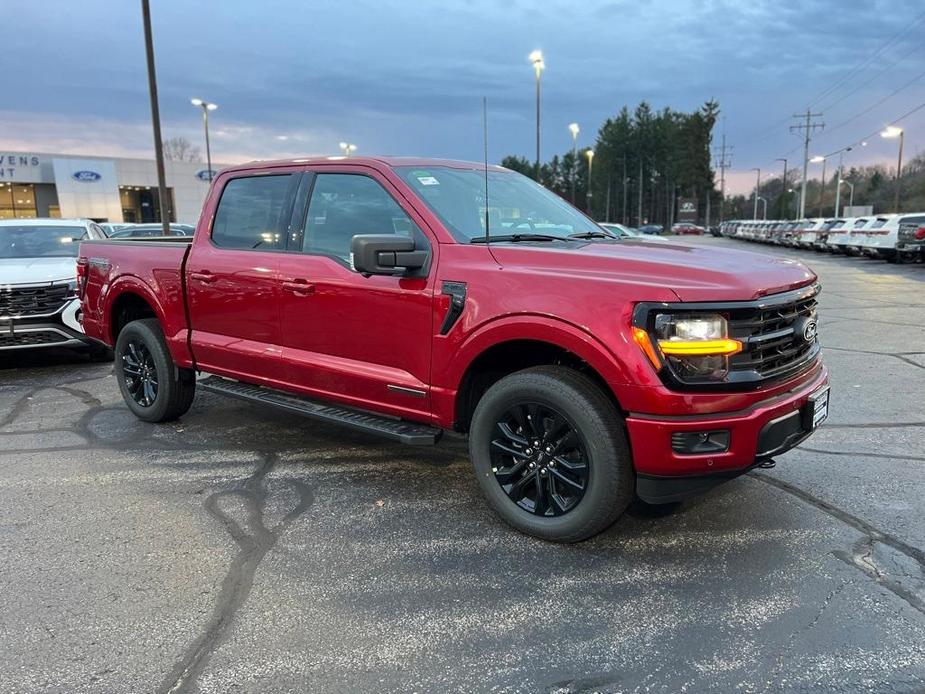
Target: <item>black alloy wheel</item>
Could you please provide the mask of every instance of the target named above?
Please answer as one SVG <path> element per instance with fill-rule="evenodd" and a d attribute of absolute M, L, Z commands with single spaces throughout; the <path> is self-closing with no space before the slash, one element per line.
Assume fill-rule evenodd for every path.
<path fill-rule="evenodd" d="M 498 483 L 510 499 L 521 508 L 537 516 L 547 517 L 560 516 L 573 510 L 581 501 L 588 486 L 590 471 L 590 461 L 580 434 L 573 424 L 560 412 L 550 406 L 533 402 L 518 402 L 509 407 L 496 422 L 491 443 L 491 456 L 492 470 Z"/>
<path fill-rule="evenodd" d="M 155 402 L 158 390 L 157 369 L 153 356 L 146 346 L 142 341 L 133 339 L 127 343 L 125 352 L 121 357 L 123 376 L 126 387 L 131 397 L 139 406 L 147 408 Z"/>

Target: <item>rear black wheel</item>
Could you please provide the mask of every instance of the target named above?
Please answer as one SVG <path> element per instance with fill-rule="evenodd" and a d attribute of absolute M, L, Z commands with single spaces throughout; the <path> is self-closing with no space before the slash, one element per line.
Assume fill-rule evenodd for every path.
<path fill-rule="evenodd" d="M 576 542 L 597 534 L 615 522 L 633 498 L 634 475 L 622 419 L 613 404 L 592 379 L 572 369 L 543 366 L 517 372 L 498 381 L 481 398 L 473 416 L 470 434 L 470 453 L 482 491 L 491 507 L 509 524 L 530 535 L 557 542 Z"/>
<path fill-rule="evenodd" d="M 140 419 L 151 422 L 169 421 L 182 415 L 190 408 L 195 392 L 195 377 L 192 370 L 179 368 L 174 363 L 159 325 L 157 319 L 143 319 L 130 322 L 119 334 L 115 345 L 116 369 L 120 390 L 129 409 Z"/>

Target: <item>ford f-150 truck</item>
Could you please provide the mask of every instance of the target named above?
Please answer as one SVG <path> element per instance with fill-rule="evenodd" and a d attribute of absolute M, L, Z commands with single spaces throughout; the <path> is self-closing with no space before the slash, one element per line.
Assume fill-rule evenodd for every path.
<path fill-rule="evenodd" d="M 619 517 L 635 495 L 650 503 L 673 502 L 746 472 L 803 441 L 828 415 L 828 379 L 816 333 L 817 277 L 797 261 L 735 250 L 615 238 L 560 198 L 530 180 L 500 167 L 452 161 L 396 158 L 331 158 L 254 163 L 225 169 L 214 181 L 193 237 L 83 242 L 77 264 L 85 333 L 115 349 L 117 381 L 128 408 L 143 421 L 162 422 L 185 414 L 198 387 L 413 444 L 434 444 L 445 429 L 465 433 L 478 482 L 491 508 L 520 531 L 553 541 L 576 542 L 602 531 Z"/>

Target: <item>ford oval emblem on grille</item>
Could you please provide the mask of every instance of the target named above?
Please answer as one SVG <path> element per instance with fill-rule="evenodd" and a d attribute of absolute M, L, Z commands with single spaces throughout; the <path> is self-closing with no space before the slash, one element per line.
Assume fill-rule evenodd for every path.
<path fill-rule="evenodd" d="M 98 181 L 102 178 L 101 174 L 94 171 L 84 170 L 77 171 L 72 174 L 73 179 L 80 182 L 93 182 Z"/>
<path fill-rule="evenodd" d="M 802 327 L 802 336 L 805 342 L 813 342 L 817 336 L 817 324 L 815 320 L 809 318 Z"/>

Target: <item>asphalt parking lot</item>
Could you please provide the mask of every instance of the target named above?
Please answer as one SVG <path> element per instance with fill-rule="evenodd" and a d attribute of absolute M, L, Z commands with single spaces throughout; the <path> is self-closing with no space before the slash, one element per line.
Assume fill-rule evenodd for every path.
<path fill-rule="evenodd" d="M 0 360 L 0 690 L 83 692 L 174 691 L 444 691 L 655 692 L 924 691 L 925 668 L 925 267 L 759 247 L 725 239 L 701 238 L 692 243 L 741 247 L 807 260 L 823 279 L 820 332 L 833 382 L 829 423 L 801 447 L 779 458 L 777 468 L 750 474 L 664 514 L 637 507 L 602 536 L 575 546 L 551 545 L 520 535 L 494 517 L 478 495 L 461 439 L 447 438 L 435 449 L 407 448 L 201 392 L 181 422 L 152 426 L 135 420 L 121 402 L 111 366 L 60 353 Z"/>

